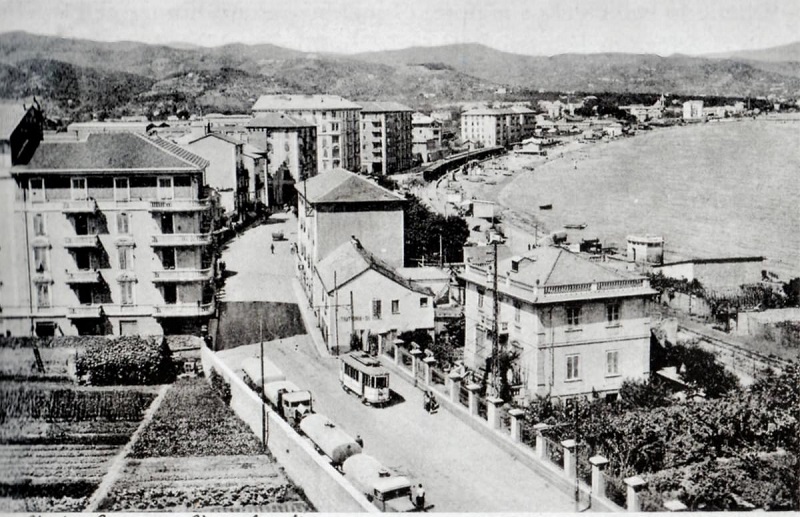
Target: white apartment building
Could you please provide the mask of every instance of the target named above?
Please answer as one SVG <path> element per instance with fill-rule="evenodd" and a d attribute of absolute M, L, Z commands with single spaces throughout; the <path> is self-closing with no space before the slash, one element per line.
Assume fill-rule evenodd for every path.
<path fill-rule="evenodd" d="M 501 146 L 505 147 L 533 136 L 533 130 L 535 115 L 531 110 L 519 107 L 497 109 L 485 108 L 474 109 L 461 114 L 461 138 L 463 142 L 479 143 L 486 147 Z"/>
<path fill-rule="evenodd" d="M 607 268 L 561 248 L 544 247 L 535 249 L 524 255 L 500 259 L 497 267 L 498 327 L 498 344 L 501 349 L 517 351 L 518 358 L 513 370 L 514 381 L 528 399 L 535 396 L 568 397 L 596 392 L 602 395 L 615 396 L 625 379 L 644 379 L 650 372 L 650 323 L 648 307 L 655 292 L 645 277 L 631 276 Z M 492 259 L 468 263 L 461 276 L 465 282 L 465 365 L 474 370 L 483 370 L 493 350 L 494 306 Z"/>
<path fill-rule="evenodd" d="M 269 113 L 281 113 L 313 123 L 316 127 L 317 143 L 317 172 L 322 173 L 340 168 L 356 172 L 361 171 L 360 148 L 360 114 L 361 106 L 342 97 L 330 95 L 262 95 L 253 106 L 252 110 L 255 117 Z"/>

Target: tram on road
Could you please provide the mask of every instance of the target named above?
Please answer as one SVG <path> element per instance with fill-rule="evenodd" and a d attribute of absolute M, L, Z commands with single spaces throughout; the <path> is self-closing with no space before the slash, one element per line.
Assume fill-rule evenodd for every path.
<path fill-rule="evenodd" d="M 389 372 L 381 366 L 379 361 L 364 352 L 352 352 L 341 357 L 339 376 L 340 382 L 344 390 L 356 394 L 365 404 L 376 405 L 382 405 L 390 401 L 391 393 L 389 387 Z"/>

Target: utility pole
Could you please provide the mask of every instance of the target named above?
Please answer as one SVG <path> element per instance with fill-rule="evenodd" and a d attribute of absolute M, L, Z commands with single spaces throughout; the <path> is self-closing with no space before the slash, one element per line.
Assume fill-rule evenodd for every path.
<path fill-rule="evenodd" d="M 334 270 L 334 326 L 335 341 L 334 339 L 335 346 L 334 350 L 335 350 L 334 354 L 338 355 L 339 348 L 338 321 L 338 295 L 337 274 Z"/>
<path fill-rule="evenodd" d="M 443 267 L 444 262 L 443 251 L 443 247 L 442 236 L 440 232 L 439 239 L 439 250 L 440 264 L 440 268 Z"/>
<path fill-rule="evenodd" d="M 264 353 L 263 330 L 263 320 L 259 317 L 260 339 L 260 364 L 261 382 L 259 398 L 260 399 L 262 423 L 262 444 L 266 447 L 267 442 L 266 413 L 266 407 L 263 399 L 264 389 L 264 378 L 265 374 L 264 369 Z"/>
<path fill-rule="evenodd" d="M 351 290 L 349 294 L 350 300 L 350 308 L 351 330 L 351 336 L 355 335 L 355 319 L 354 310 L 353 291 Z"/>
<path fill-rule="evenodd" d="M 497 248 L 498 242 L 495 238 L 492 243 L 493 249 L 493 288 L 493 312 L 492 331 L 493 335 L 492 352 L 492 381 L 496 397 L 500 392 L 498 357 L 499 355 L 499 324 L 498 320 L 499 316 L 499 307 L 497 259 Z"/>

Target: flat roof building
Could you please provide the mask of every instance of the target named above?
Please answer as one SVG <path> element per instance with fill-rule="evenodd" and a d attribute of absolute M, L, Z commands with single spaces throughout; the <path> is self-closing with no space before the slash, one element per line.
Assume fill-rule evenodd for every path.
<path fill-rule="evenodd" d="M 370 174 L 388 175 L 398 173 L 411 168 L 412 164 L 412 109 L 396 102 L 358 102 L 362 106 L 361 115 L 361 166 L 362 172 Z"/>

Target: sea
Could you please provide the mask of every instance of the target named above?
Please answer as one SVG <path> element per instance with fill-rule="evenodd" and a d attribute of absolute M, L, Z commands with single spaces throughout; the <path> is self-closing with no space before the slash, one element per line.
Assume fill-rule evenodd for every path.
<path fill-rule="evenodd" d="M 514 210 L 532 215 L 550 232 L 563 230 L 563 225 L 586 223 L 586 230 L 568 232 L 572 242 L 595 237 L 624 251 L 627 235 L 659 235 L 665 238 L 665 261 L 718 257 L 766 256 L 767 268 L 783 277 L 800 276 L 800 119 L 781 121 L 755 119 L 719 122 L 644 131 L 631 138 L 594 143 L 541 165 L 516 177 L 500 194 L 500 203 Z M 552 210 L 540 210 L 539 205 L 552 204 Z M 558 157 L 557 147 L 550 155 Z"/>

